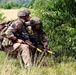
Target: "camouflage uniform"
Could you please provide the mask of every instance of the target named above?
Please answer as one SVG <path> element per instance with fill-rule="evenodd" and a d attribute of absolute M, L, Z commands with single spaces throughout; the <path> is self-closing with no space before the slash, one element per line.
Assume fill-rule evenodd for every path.
<path fill-rule="evenodd" d="M 48 38 L 45 33 L 42 29 L 39 29 L 39 30 L 33 33 L 30 37 L 31 40 L 35 46 L 36 46 L 40 45 L 43 46 L 44 42 L 48 42 Z"/>
<path fill-rule="evenodd" d="M 33 21 L 32 25 L 31 23 L 32 27 L 32 31 L 33 29 L 30 39 L 31 37 L 31 41 L 35 43 L 36 47 L 38 45 L 42 45 L 43 46 L 46 41 L 48 44 L 48 38 L 46 34 L 41 28 L 42 23 L 40 19 L 37 17 L 32 17 L 30 20 L 30 22 Z M 39 29 L 34 31 L 36 25 L 40 25 L 40 28 Z"/>
<path fill-rule="evenodd" d="M 26 12 L 22 10 L 25 10 L 27 8 L 21 8 L 18 12 L 18 16 L 19 18 L 12 23 L 6 31 L 6 33 L 5 31 L 6 36 L 3 41 L 2 43 L 3 47 L 4 45 L 5 51 L 6 52 L 10 54 L 16 54 L 16 57 L 18 53 L 20 53 L 22 57 L 23 61 L 26 66 L 30 66 L 32 64 L 31 59 L 29 47 L 27 44 L 24 44 L 18 43 L 14 41 L 11 40 L 13 39 L 9 39 L 14 36 L 13 32 L 14 33 L 18 32 L 17 33 L 27 32 L 26 29 L 27 28 L 23 25 L 25 25 L 25 21 L 21 18 L 19 17 L 23 16 L 27 16 L 24 14 L 28 14 L 26 13 L 28 10 Z"/>
<path fill-rule="evenodd" d="M 33 17 L 30 19 L 30 22 L 32 22 L 30 23 L 32 27 L 31 29 L 32 29 L 32 34 L 30 34 L 30 39 L 34 46 L 43 50 L 45 49 L 44 46 L 46 44 L 46 47 L 48 43 L 48 38 L 45 32 L 41 28 L 42 23 L 41 20 L 38 17 Z M 37 57 L 39 56 L 39 52 L 37 50 L 34 50 L 32 51 L 32 61 L 34 61 L 34 57 L 35 57 L 35 55 L 37 55 Z M 39 29 L 36 29 L 36 27 L 34 26 L 39 25 L 40 26 Z M 31 23 L 32 23 L 32 24 Z M 37 59 L 37 58 L 36 59 Z"/>

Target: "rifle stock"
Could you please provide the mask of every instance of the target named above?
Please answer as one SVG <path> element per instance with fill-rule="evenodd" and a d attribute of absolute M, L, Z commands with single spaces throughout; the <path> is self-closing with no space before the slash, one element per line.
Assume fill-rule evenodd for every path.
<path fill-rule="evenodd" d="M 41 53 L 45 51 L 44 50 L 42 46 L 40 45 L 37 46 L 39 47 L 35 47 L 32 43 L 31 41 L 30 43 L 29 37 L 27 33 L 23 33 L 22 31 L 22 34 L 14 33 L 15 36 L 20 39 L 24 40 L 27 45 L 29 45 L 29 46 L 31 49 L 35 49 Z M 45 53 L 46 52 L 50 54 L 55 54 L 50 50 L 46 49 Z"/>

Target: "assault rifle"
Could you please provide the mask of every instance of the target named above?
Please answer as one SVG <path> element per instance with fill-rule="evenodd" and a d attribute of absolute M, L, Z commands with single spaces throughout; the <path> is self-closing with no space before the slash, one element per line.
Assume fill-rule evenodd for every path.
<path fill-rule="evenodd" d="M 26 44 L 27 44 L 32 48 L 36 49 L 38 52 L 42 53 L 44 51 L 47 53 L 51 54 L 55 54 L 49 49 L 46 49 L 42 48 L 42 46 L 35 47 L 28 39 L 29 39 L 29 35 L 26 33 L 22 32 L 21 34 L 17 33 L 12 33 L 19 39 L 20 39 L 24 40 Z"/>
<path fill-rule="evenodd" d="M 38 65 L 42 62 L 43 58 L 45 60 L 47 58 L 45 58 L 48 54 L 53 55 L 54 53 L 49 49 L 48 48 L 44 49 L 42 45 L 41 47 L 40 45 L 36 47 L 27 39 L 29 39 L 29 35 L 27 33 L 23 33 L 23 31 L 21 34 L 15 33 L 13 34 L 18 38 L 24 40 L 27 45 L 30 45 L 28 46 L 32 49 L 35 49 L 31 51 L 35 51 L 37 50 L 39 54 L 40 57 L 37 61 L 35 57 L 36 62 L 35 60 L 34 64 L 35 62 L 37 66 Z M 23 66 L 21 62 L 21 61 L 20 59 L 20 64 L 23 69 Z M 19 56 L 20 58 L 20 53 Z M 36 53 L 37 52 L 35 52 L 35 53 Z"/>
<path fill-rule="evenodd" d="M 40 66 L 43 65 L 49 65 L 45 62 L 47 62 L 47 58 L 45 58 L 49 55 L 50 57 L 50 55 L 54 55 L 54 54 L 51 50 L 47 48 L 43 48 L 43 46 L 39 46 L 35 49 L 39 52 L 39 57 L 36 61 L 35 63 L 37 63 L 35 64 Z"/>

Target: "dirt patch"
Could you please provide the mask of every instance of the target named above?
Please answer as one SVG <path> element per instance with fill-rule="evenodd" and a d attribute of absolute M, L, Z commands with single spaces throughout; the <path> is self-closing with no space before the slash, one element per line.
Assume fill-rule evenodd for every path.
<path fill-rule="evenodd" d="M 12 20 L 17 18 L 17 11 L 19 10 L 15 9 L 3 9 L 0 11 L 4 13 L 4 16 L 6 16 L 5 20 L 7 21 L 8 20 Z"/>

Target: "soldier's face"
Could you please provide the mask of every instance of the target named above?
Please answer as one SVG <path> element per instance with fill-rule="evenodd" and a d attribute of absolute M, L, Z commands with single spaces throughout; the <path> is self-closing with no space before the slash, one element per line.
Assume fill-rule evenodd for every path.
<path fill-rule="evenodd" d="M 26 17 L 26 21 L 29 21 L 30 19 L 30 15 L 27 15 Z"/>
<path fill-rule="evenodd" d="M 30 20 L 30 15 L 26 15 L 28 16 L 22 16 L 21 18 L 26 22 Z"/>
<path fill-rule="evenodd" d="M 35 29 L 38 30 L 40 29 L 40 24 L 36 24 L 38 25 L 35 25 Z"/>

